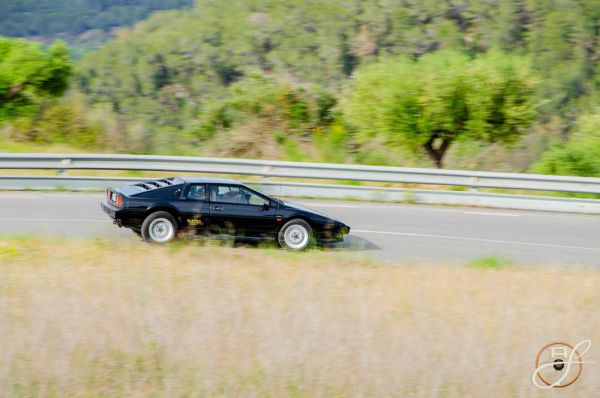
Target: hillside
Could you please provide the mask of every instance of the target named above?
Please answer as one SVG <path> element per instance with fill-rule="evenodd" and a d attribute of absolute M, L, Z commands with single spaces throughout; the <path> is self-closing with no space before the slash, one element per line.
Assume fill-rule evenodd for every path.
<path fill-rule="evenodd" d="M 430 157 L 446 167 L 526 171 L 550 148 L 559 147 L 577 130 L 595 131 L 593 125 L 577 123 L 581 116 L 596 123 L 600 94 L 600 8 L 594 0 L 573 0 L 542 2 L 476 0 L 466 3 L 431 1 L 411 3 L 339 0 L 320 2 L 277 0 L 233 0 L 225 2 L 201 1 L 194 8 L 157 12 L 88 55 L 77 65 L 68 102 L 60 106 L 86 113 L 84 118 L 74 118 L 97 132 L 91 148 L 125 152 L 191 154 L 430 166 Z M 569 168 L 568 173 L 592 175 L 600 172 L 600 165 L 593 162 Z M 545 157 L 551 164 L 581 157 L 568 152 Z M 29 137 L 33 125 L 12 129 L 11 137 Z M 586 133 L 584 151 L 596 146 L 597 138 Z M 550 173 L 559 168 L 547 163 L 537 169 Z M 398 82 L 396 69 L 404 71 L 406 78 Z M 598 157 L 594 153 L 583 156 L 592 160 Z M 37 119 L 51 118 L 62 110 Z M 385 90 L 376 87 L 385 79 Z"/>
<path fill-rule="evenodd" d="M 0 35 L 16 37 L 33 37 L 44 41 L 48 41 L 55 38 L 62 38 L 74 43 L 79 43 L 101 38 L 106 38 L 111 29 L 119 27 L 131 26 L 136 22 L 145 18 L 154 11 L 193 6 L 194 0 L 23 0 L 19 1 L 7 0 L 0 0 Z"/>

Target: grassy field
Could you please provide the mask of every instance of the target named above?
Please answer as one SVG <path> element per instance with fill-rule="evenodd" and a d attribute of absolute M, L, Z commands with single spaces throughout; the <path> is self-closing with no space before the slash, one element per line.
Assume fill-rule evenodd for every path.
<path fill-rule="evenodd" d="M 205 247 L 190 243 L 164 247 L 86 241 L 75 244 L 66 241 L 3 237 L 0 244 L 0 397 L 389 397 L 593 397 L 600 389 L 598 348 L 593 346 L 588 355 L 598 363 L 585 367 L 579 381 L 561 391 L 541 391 L 532 386 L 530 378 L 537 349 L 554 340 L 600 342 L 600 271 L 587 269 L 517 267 L 486 259 L 465 267 L 424 264 L 381 265 L 368 260 L 331 252 L 289 253 L 272 249 Z"/>

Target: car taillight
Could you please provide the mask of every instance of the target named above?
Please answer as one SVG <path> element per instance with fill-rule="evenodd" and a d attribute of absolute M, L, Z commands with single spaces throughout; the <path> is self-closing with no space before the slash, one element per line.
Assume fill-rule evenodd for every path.
<path fill-rule="evenodd" d="M 123 197 L 120 195 L 116 193 L 109 190 L 107 190 L 107 199 L 112 202 L 116 204 L 117 206 L 122 207 L 123 205 Z"/>

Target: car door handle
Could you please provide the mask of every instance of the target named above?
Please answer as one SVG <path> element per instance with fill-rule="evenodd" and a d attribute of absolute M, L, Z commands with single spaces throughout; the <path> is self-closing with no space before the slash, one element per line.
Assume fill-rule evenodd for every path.
<path fill-rule="evenodd" d="M 222 211 L 223 209 L 223 207 L 221 206 L 214 206 L 213 209 L 217 211 Z"/>

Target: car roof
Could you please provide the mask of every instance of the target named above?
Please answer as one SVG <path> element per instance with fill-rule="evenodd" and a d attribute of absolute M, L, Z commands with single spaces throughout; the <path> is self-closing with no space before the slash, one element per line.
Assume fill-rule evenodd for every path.
<path fill-rule="evenodd" d="M 231 179 L 225 178 L 202 177 L 178 177 L 186 183 L 207 183 L 226 184 L 243 185 L 243 184 L 237 181 Z"/>

